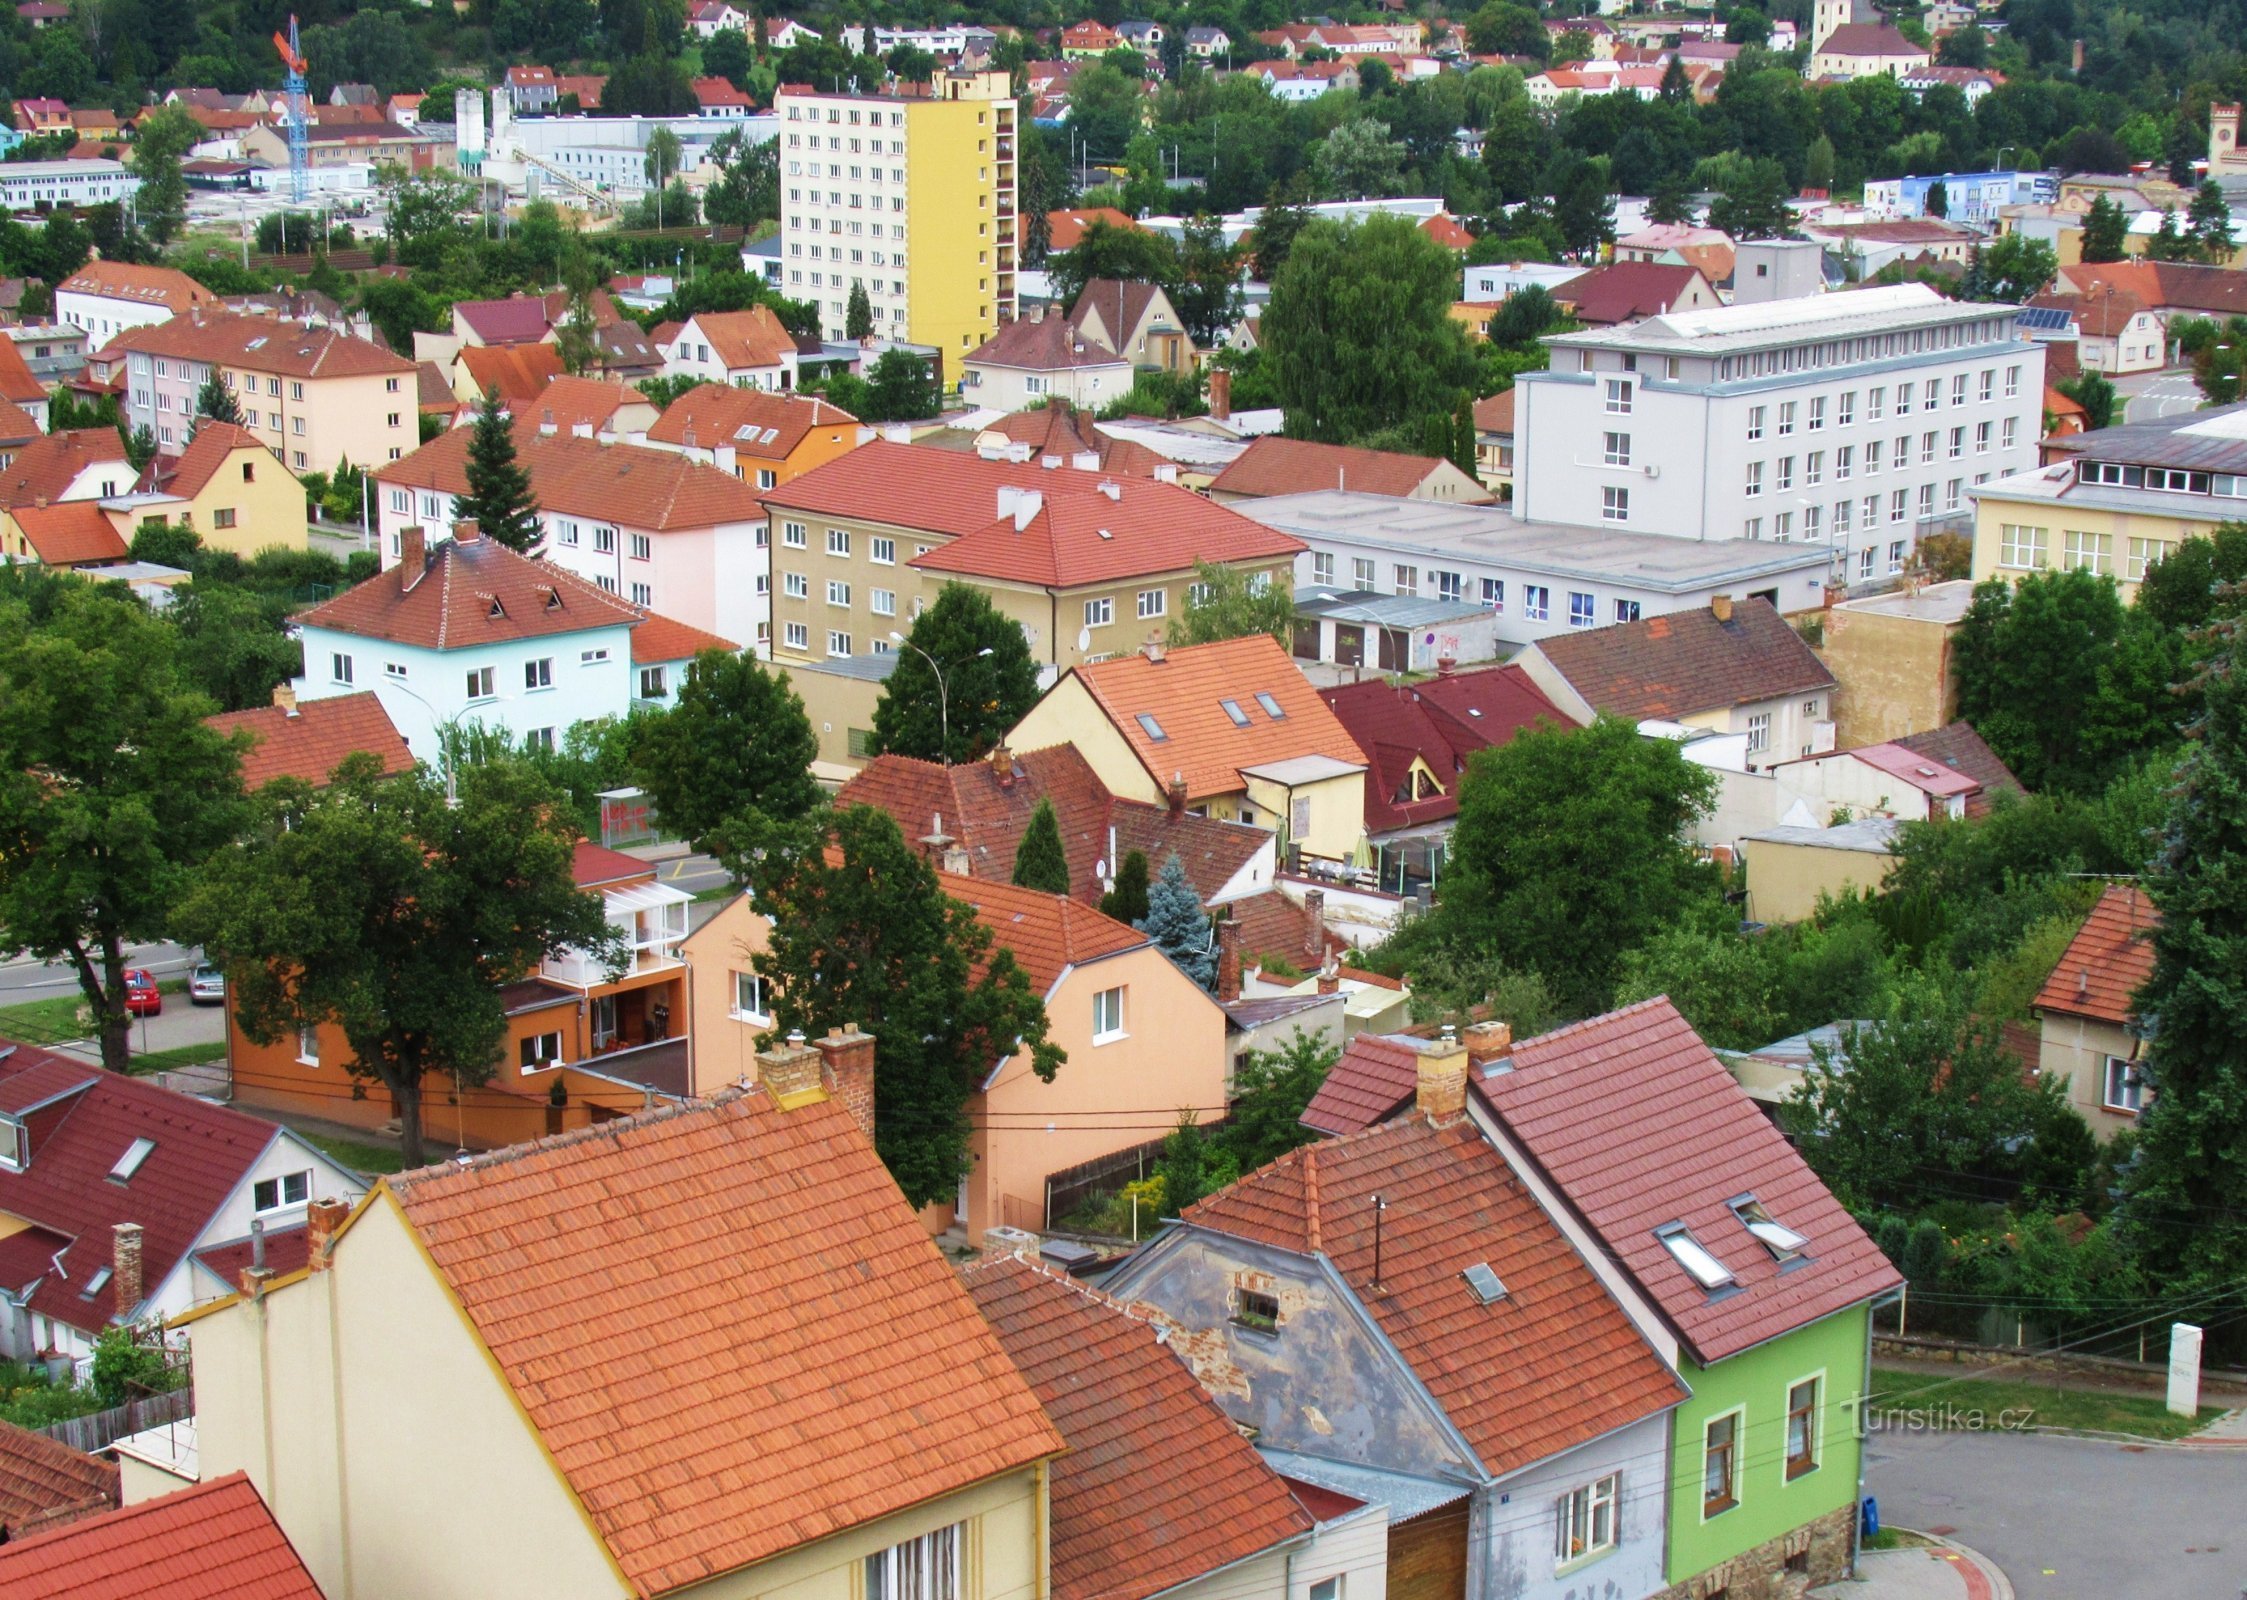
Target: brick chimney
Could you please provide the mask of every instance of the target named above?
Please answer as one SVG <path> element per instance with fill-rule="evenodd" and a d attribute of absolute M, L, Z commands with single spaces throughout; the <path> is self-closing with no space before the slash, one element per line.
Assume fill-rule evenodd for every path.
<path fill-rule="evenodd" d="M 1174 775 L 1166 786 L 1165 793 L 1167 806 L 1171 815 L 1176 816 L 1184 812 L 1188 795 L 1187 787 L 1181 771 L 1174 771 Z"/>
<path fill-rule="evenodd" d="M 1513 1031 L 1510 1024 L 1502 1021 L 1487 1021 L 1472 1024 L 1464 1030 L 1463 1037 L 1471 1065 L 1478 1068 L 1490 1062 L 1504 1059 L 1510 1055 L 1513 1044 Z"/>
<path fill-rule="evenodd" d="M 283 682 L 275 685 L 272 696 L 272 705 L 283 711 L 285 717 L 293 719 L 299 715 L 297 695 L 292 682 Z"/>
<path fill-rule="evenodd" d="M 1711 597 L 1710 607 L 1713 614 L 1719 623 L 1730 623 L 1733 615 L 1733 601 L 1731 596 L 1722 594 Z"/>
<path fill-rule="evenodd" d="M 425 574 L 427 563 L 427 548 L 425 531 L 419 524 L 402 529 L 399 571 L 401 579 L 401 592 L 410 592 Z"/>
<path fill-rule="evenodd" d="M 1208 413 L 1215 420 L 1226 421 L 1231 417 L 1230 372 L 1222 367 L 1214 367 L 1209 371 L 1207 398 Z"/>
<path fill-rule="evenodd" d="M 1323 960 L 1326 951 L 1324 897 L 1323 890 L 1314 888 L 1304 892 L 1303 904 L 1308 919 L 1305 954 L 1315 961 Z"/>
<path fill-rule="evenodd" d="M 808 1045 L 801 1031 L 792 1031 L 784 1042 L 757 1053 L 759 1078 L 775 1099 L 824 1087 L 821 1053 Z"/>
<path fill-rule="evenodd" d="M 143 1266 L 143 1230 L 140 1224 L 127 1222 L 113 1225 L 113 1270 L 112 1285 L 116 1310 L 124 1314 L 138 1306 L 144 1297 Z"/>
<path fill-rule="evenodd" d="M 553 435 L 557 432 L 554 410 L 550 407 L 544 407 L 542 411 L 539 431 L 543 435 Z"/>
<path fill-rule="evenodd" d="M 350 1213 L 350 1204 L 341 1200 L 315 1200 L 307 1207 L 306 1224 L 309 1265 L 312 1271 L 321 1271 L 327 1268 L 335 1234 Z"/>
<path fill-rule="evenodd" d="M 1239 924 L 1228 917 L 1217 924 L 1218 953 L 1217 997 L 1222 1004 L 1240 999 L 1242 985 L 1241 934 Z"/>
<path fill-rule="evenodd" d="M 875 1135 L 876 1113 L 874 1072 L 876 1043 L 874 1036 L 861 1031 L 856 1023 L 848 1023 L 816 1042 L 830 1092 L 836 1095 L 870 1139 Z"/>
<path fill-rule="evenodd" d="M 1470 1052 L 1459 1040 L 1453 1028 L 1446 1025 L 1440 1040 L 1422 1045 L 1417 1056 L 1415 1108 L 1433 1124 L 1444 1125 L 1464 1115 Z"/>
<path fill-rule="evenodd" d="M 479 523 L 474 519 L 467 519 L 454 524 L 452 536 L 454 542 L 463 545 L 477 542 L 481 536 Z"/>

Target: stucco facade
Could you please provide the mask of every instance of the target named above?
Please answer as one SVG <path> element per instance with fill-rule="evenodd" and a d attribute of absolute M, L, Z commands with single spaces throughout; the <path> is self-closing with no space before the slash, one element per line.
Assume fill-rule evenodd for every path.
<path fill-rule="evenodd" d="M 2075 567 L 2114 577 L 2126 602 L 2134 601 L 2143 574 L 2186 539 L 2207 536 L 2218 525 L 2238 518 L 2240 502 L 2198 493 L 2161 496 L 2123 492 L 2104 502 L 2098 491 L 2063 491 L 2054 474 L 2072 481 L 2073 467 L 2054 466 L 1988 484 L 1976 492 L 1972 577 L 1977 583 L 1996 576 L 2013 583 L 2033 573 Z"/>
<path fill-rule="evenodd" d="M 1877 890 L 1897 867 L 1891 847 L 1895 823 L 1868 818 L 1837 827 L 1778 827 L 1739 840 L 1746 872 L 1748 917 L 1765 924 L 1802 921 L 1816 914 L 1820 899 L 1854 890 Z"/>
<path fill-rule="evenodd" d="M 2050 1010 L 2039 1010 L 2040 1039 L 2038 1069 L 2040 1077 L 2057 1078 L 2065 1084 L 2067 1100 L 2102 1142 L 2137 1124 L 2145 1092 L 2137 1077 L 2137 1064 L 2144 1042 L 2131 1036 L 2122 1024 Z"/>
<path fill-rule="evenodd" d="M 217 362 L 133 351 L 126 357 L 127 389 L 121 400 L 128 423 L 150 429 L 161 455 L 175 455 L 185 450 L 196 396 L 214 369 L 234 395 L 244 423 L 295 472 L 332 472 L 344 459 L 363 466 L 398 460 L 418 443 L 418 412 L 412 364 L 398 360 L 396 370 L 371 370 L 324 377 L 264 370 L 221 356 Z"/>
<path fill-rule="evenodd" d="M 1909 591 L 1844 602 L 1826 612 L 1821 657 L 1835 676 L 1835 742 L 1838 749 L 1852 749 L 1947 725 L 1957 716 L 1958 684 L 1952 644 L 1971 596 L 1972 583 L 1960 579 Z"/>

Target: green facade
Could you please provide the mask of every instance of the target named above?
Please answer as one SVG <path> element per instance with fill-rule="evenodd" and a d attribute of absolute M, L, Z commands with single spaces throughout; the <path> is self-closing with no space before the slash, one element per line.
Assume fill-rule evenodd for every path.
<path fill-rule="evenodd" d="M 1703 1369 L 1680 1353 L 1679 1370 L 1693 1396 L 1674 1413 L 1668 1581 L 1678 1583 L 1855 1501 L 1860 1467 L 1860 1414 L 1869 1336 L 1869 1308 L 1859 1305 Z M 1704 1516 L 1704 1451 L 1708 1423 L 1730 1415 L 1740 1418 L 1735 1433 L 1734 1505 Z M 1788 1395 L 1793 1386 L 1812 1376 L 1819 1379 L 1815 1466 L 1790 1479 L 1787 1474 Z"/>

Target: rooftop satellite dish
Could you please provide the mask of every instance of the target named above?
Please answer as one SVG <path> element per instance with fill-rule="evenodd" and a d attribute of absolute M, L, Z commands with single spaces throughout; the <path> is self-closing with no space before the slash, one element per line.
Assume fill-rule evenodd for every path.
<path fill-rule="evenodd" d="M 1090 627 L 1081 627 L 1076 640 L 1076 648 L 1080 654 L 1088 652 L 1091 641 Z"/>
<path fill-rule="evenodd" d="M 1096 860 L 1094 871 L 1096 878 L 1105 881 L 1108 875 L 1108 865 L 1105 859 Z"/>

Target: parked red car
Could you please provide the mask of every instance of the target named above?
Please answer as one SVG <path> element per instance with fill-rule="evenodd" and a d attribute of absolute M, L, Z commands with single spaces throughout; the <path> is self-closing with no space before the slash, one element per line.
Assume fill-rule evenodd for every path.
<path fill-rule="evenodd" d="M 162 1010 L 162 996 L 157 983 L 152 974 L 145 969 L 127 969 L 125 976 L 126 989 L 125 1008 L 130 1016 L 160 1015 Z"/>

